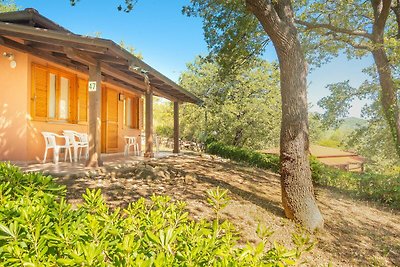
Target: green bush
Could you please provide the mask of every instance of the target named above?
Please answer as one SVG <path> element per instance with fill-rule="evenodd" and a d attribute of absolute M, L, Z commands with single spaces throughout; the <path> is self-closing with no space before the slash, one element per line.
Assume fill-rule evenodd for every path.
<path fill-rule="evenodd" d="M 269 155 L 261 153 L 244 148 L 239 148 L 234 146 L 226 145 L 222 143 L 218 142 L 212 142 L 207 144 L 206 151 L 211 154 L 217 155 L 222 157 L 249 164 L 253 166 L 271 170 L 275 172 L 279 172 L 279 157 L 273 155 Z"/>
<path fill-rule="evenodd" d="M 289 250 L 279 244 L 273 244 L 271 248 L 266 248 L 267 241 L 263 236 L 268 234 L 268 231 L 261 231 L 262 242 L 256 246 L 248 245 L 240 249 L 237 244 L 238 235 L 228 221 L 192 221 L 185 209 L 185 204 L 181 202 L 173 202 L 166 196 L 154 196 L 149 200 L 141 199 L 131 204 L 124 210 L 117 209 L 111 210 L 105 203 L 99 190 L 87 190 L 83 198 L 83 204 L 74 209 L 65 200 L 65 187 L 56 184 L 51 177 L 35 173 L 23 173 L 16 167 L 0 162 L 0 266 L 281 266 L 295 264 L 302 251 L 311 249 L 309 238 L 299 235 L 293 235 L 295 249 Z M 225 191 L 209 192 L 209 199 L 217 211 L 224 206 L 227 199 Z"/>
<path fill-rule="evenodd" d="M 173 138 L 173 127 L 164 125 L 160 125 L 156 127 L 156 131 L 157 135 L 161 136 L 162 137 L 169 138 Z"/>
<path fill-rule="evenodd" d="M 359 197 L 376 201 L 387 204 L 395 208 L 400 209 L 400 175 L 386 175 L 370 173 L 356 173 L 344 171 L 327 166 L 321 163 L 315 158 L 311 157 L 310 161 L 310 165 L 312 172 L 312 178 L 315 184 L 335 187 L 339 189 L 347 191 Z M 240 162 L 246 163 L 252 166 L 268 169 L 275 172 L 279 173 L 279 157 L 275 155 L 269 155 L 243 148 L 238 148 L 233 146 L 225 145 L 219 142 L 211 142 L 207 144 L 206 152 Z"/>

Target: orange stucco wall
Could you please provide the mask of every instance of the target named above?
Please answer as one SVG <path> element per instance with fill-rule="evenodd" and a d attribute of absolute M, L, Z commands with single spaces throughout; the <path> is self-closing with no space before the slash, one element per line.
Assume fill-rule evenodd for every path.
<path fill-rule="evenodd" d="M 28 59 L 27 55 L 2 46 L 0 46 L 0 160 L 18 161 L 27 159 L 27 134 L 26 119 L 28 107 L 27 88 L 28 88 L 27 65 Z M 10 61 L 6 58 L 2 56 L 4 52 L 14 54 L 14 59 L 17 63 L 16 69 L 12 69 L 10 66 Z"/>
<path fill-rule="evenodd" d="M 0 46 L 0 53 L 7 52 L 13 52 L 18 66 L 14 69 L 10 68 L 8 59 L 0 56 L 0 105 L 1 109 L 0 114 L 0 160 L 21 161 L 39 161 L 43 160 L 45 145 L 41 131 L 47 131 L 61 134 L 63 130 L 72 130 L 80 132 L 87 132 L 88 128 L 87 124 L 74 124 L 63 122 L 49 122 L 33 120 L 30 116 L 31 72 L 31 66 L 33 62 L 43 65 L 47 65 L 76 74 L 78 77 L 87 79 L 86 75 L 30 55 L 25 54 Z M 118 101 L 118 152 L 123 152 L 125 143 L 124 139 L 124 135 L 135 136 L 139 141 L 140 129 L 130 129 L 124 126 L 124 101 Z M 106 83 L 106 87 L 110 87 L 119 92 L 125 92 L 125 90 Z M 52 153 L 50 152 L 48 158 L 51 159 Z"/>

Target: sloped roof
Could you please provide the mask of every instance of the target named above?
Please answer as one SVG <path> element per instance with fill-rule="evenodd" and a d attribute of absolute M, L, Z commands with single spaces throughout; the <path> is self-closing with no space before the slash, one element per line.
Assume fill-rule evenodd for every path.
<path fill-rule="evenodd" d="M 200 104 L 201 100 L 193 94 L 181 87 L 171 80 L 144 62 L 133 55 L 111 40 L 79 35 L 71 32 L 47 18 L 41 15 L 34 9 L 30 8 L 22 11 L 0 13 L 0 44 L 22 52 L 29 53 L 55 63 L 63 65 L 67 67 L 75 69 L 84 73 L 88 73 L 88 66 L 97 62 L 101 62 L 101 68 L 103 79 L 107 82 L 113 83 L 129 90 L 143 93 L 146 89 L 145 80 L 147 75 L 155 95 L 163 97 L 173 101 L 187 102 Z"/>
<path fill-rule="evenodd" d="M 344 151 L 336 148 L 327 147 L 316 145 L 310 145 L 310 154 L 315 157 L 323 161 L 323 159 L 327 159 L 331 160 L 332 163 L 337 162 L 348 162 L 350 163 L 355 162 L 353 163 L 360 162 L 364 162 L 364 159 L 353 152 Z M 269 149 L 260 151 L 263 153 L 280 155 L 280 149 L 278 148 L 273 148 Z M 340 159 L 340 158 L 344 158 L 345 159 Z"/>
<path fill-rule="evenodd" d="M 346 165 L 353 164 L 361 164 L 365 162 L 366 161 L 362 158 L 358 156 L 341 156 L 343 157 L 338 157 L 322 158 L 318 158 L 319 161 L 327 165 L 332 166 Z"/>

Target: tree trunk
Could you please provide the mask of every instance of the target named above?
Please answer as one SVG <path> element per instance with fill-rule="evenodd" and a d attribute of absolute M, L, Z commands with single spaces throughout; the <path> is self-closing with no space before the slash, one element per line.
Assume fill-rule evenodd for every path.
<path fill-rule="evenodd" d="M 323 226 L 323 219 L 315 200 L 309 161 L 308 115 L 307 91 L 306 86 L 307 66 L 299 42 L 297 41 L 285 49 L 277 50 L 280 64 L 281 95 L 282 99 L 282 117 L 280 146 L 282 199 L 285 213 L 288 218 L 292 218 L 300 222 L 309 229 L 319 228 Z"/>
<path fill-rule="evenodd" d="M 396 148 L 397 153 L 400 158 L 400 121 L 399 110 L 396 92 L 396 89 L 393 82 L 390 64 L 385 51 L 383 45 L 372 51 L 375 64 L 377 68 L 379 80 L 381 88 L 380 100 L 384 114 L 389 126 Z"/>
<path fill-rule="evenodd" d="M 251 12 L 256 16 L 273 43 L 279 59 L 282 105 L 281 137 L 280 144 L 282 201 L 286 216 L 300 223 L 306 228 L 312 231 L 323 226 L 324 221 L 315 200 L 309 161 L 308 116 L 307 89 L 306 79 L 307 75 L 307 66 L 293 19 L 293 12 L 290 1 L 282 0 L 273 5 L 264 0 L 247 0 L 246 3 Z"/>
<path fill-rule="evenodd" d="M 374 13 L 374 22 L 372 32 L 372 41 L 374 45 L 374 49 L 371 51 L 377 68 L 379 80 L 381 88 L 380 97 L 383 112 L 390 129 L 396 148 L 396 152 L 400 158 L 400 119 L 396 88 L 393 81 L 392 73 L 390 63 L 385 50 L 384 38 L 385 28 L 391 5 L 391 1 L 384 2 L 381 0 L 372 0 L 371 3 Z M 398 7 L 399 1 L 397 1 L 396 5 L 391 7 L 395 14 L 397 23 L 399 23 L 399 13 Z"/>

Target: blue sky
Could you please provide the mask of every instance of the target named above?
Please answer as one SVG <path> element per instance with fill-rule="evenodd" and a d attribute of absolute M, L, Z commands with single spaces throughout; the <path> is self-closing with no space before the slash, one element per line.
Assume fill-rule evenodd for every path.
<path fill-rule="evenodd" d="M 189 18 L 181 14 L 182 7 L 190 1 L 186 0 L 177 0 L 173 1 L 159 0 L 139 0 L 134 11 L 127 13 L 117 11 L 117 6 L 123 0 L 81 0 L 75 7 L 71 7 L 68 0 L 14 0 L 20 8 L 33 7 L 45 16 L 75 33 L 87 35 L 93 35 L 97 32 L 101 32 L 101 37 L 113 40 L 118 43 L 122 40 L 127 44 L 131 45 L 144 56 L 144 61 L 176 82 L 180 73 L 186 69 L 186 63 L 193 61 L 196 55 L 207 54 L 207 46 L 203 38 L 202 23 L 199 18 Z M 367 78 L 362 72 L 362 68 L 372 65 L 372 58 L 348 61 L 343 55 L 311 73 L 308 78 L 309 86 L 309 101 L 312 106 L 311 111 L 322 111 L 317 105 L 317 101 L 330 93 L 324 86 L 331 83 L 350 80 L 351 85 L 358 86 Z M 353 103 L 353 107 L 350 111 L 350 116 L 359 117 L 361 109 L 364 103 L 358 101 Z M 267 60 L 275 60 L 276 56 L 272 48 L 263 55 Z"/>

